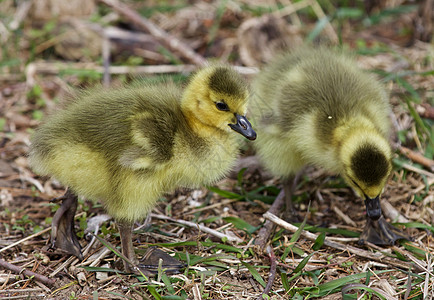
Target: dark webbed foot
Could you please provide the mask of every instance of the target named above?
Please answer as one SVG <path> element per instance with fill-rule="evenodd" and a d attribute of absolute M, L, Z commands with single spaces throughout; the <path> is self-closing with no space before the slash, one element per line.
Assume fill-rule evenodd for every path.
<path fill-rule="evenodd" d="M 74 218 L 77 207 L 77 196 L 68 190 L 64 196 L 60 197 L 62 203 L 60 207 L 56 212 L 52 220 L 51 243 L 51 247 L 60 249 L 70 254 L 74 255 L 80 259 L 84 259 L 81 252 L 81 247 L 78 240 L 74 230 Z"/>
<path fill-rule="evenodd" d="M 145 254 L 138 265 L 138 267 L 146 276 L 156 275 L 158 272 L 160 258 L 162 260 L 161 267 L 167 274 L 175 274 L 180 273 L 181 269 L 185 268 L 185 265 L 166 253 L 160 250 L 155 247 L 150 247 Z"/>
<path fill-rule="evenodd" d="M 363 232 L 360 237 L 359 244 L 364 244 L 365 241 L 378 245 L 393 245 L 398 239 L 412 240 L 410 237 L 397 228 L 393 226 L 386 221 L 382 215 L 378 220 L 374 220 L 370 218 L 367 218 L 367 222 Z"/>
<path fill-rule="evenodd" d="M 158 273 L 159 264 L 160 259 L 162 259 L 161 268 L 168 274 L 172 274 L 179 273 L 181 269 L 185 267 L 183 264 L 164 252 L 154 247 L 149 248 L 140 262 L 137 261 L 132 242 L 132 223 L 119 221 L 117 223 L 119 229 L 122 247 L 122 253 L 134 264 L 132 265 L 126 261 L 123 261 L 125 271 L 131 273 L 139 274 L 142 273 L 147 276 L 153 276 Z"/>

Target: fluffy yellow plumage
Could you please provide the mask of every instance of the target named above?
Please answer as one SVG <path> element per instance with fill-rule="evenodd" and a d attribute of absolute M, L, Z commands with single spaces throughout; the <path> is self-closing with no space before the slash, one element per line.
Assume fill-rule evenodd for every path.
<path fill-rule="evenodd" d="M 286 179 L 291 177 L 306 165 L 315 165 L 337 174 L 341 174 L 349 186 L 353 188 L 359 196 L 364 198 L 370 222 L 379 219 L 381 215 L 379 197 L 392 170 L 391 160 L 392 152 L 388 142 L 390 126 L 389 119 L 390 109 L 386 92 L 373 76 L 360 70 L 352 59 L 339 52 L 322 47 L 318 49 L 304 48 L 278 57 L 258 75 L 253 85 L 254 92 L 251 107 L 252 117 L 260 138 L 254 145 L 263 164 L 275 175 Z M 364 237 L 375 243 L 393 243 L 396 237 L 390 237 L 389 232 L 373 232 L 368 230 Z M 287 206 L 291 206 L 290 199 L 287 199 Z"/>
<path fill-rule="evenodd" d="M 181 186 L 192 187 L 214 183 L 228 172 L 237 157 L 239 145 L 235 131 L 250 139 L 255 139 L 256 135 L 245 117 L 248 95 L 247 86 L 237 73 L 228 66 L 208 66 L 197 72 L 183 91 L 171 84 L 143 85 L 139 83 L 115 89 L 96 89 L 82 92 L 75 101 L 49 118 L 34 134 L 29 159 L 31 167 L 39 174 L 53 176 L 75 193 L 91 199 L 101 200 L 109 214 L 113 216 L 119 224 L 124 253 L 136 263 L 131 241 L 131 227 L 134 221 L 143 219 L 161 195 Z M 75 210 L 71 192 L 53 220 L 52 241 L 60 248 L 80 257 L 80 247 L 75 235 L 70 236 L 73 219 L 62 215 L 68 211 Z"/>

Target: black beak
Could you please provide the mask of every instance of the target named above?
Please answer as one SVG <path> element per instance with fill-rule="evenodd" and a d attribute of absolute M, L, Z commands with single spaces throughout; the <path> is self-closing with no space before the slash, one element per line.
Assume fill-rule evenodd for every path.
<path fill-rule="evenodd" d="M 245 116 L 242 116 L 238 114 L 235 114 L 237 120 L 237 124 L 228 124 L 233 130 L 239 133 L 245 137 L 250 140 L 255 140 L 256 138 L 256 133 L 252 128 L 251 124 L 247 119 Z"/>
<path fill-rule="evenodd" d="M 373 220 L 377 220 L 381 217 L 382 213 L 379 196 L 378 196 L 374 198 L 365 197 L 365 203 L 367 215 L 369 218 Z"/>

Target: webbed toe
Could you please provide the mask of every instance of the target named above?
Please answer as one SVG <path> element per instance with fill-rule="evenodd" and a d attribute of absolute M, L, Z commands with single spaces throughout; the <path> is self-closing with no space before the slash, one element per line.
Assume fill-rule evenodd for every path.
<path fill-rule="evenodd" d="M 81 252 L 81 247 L 78 240 L 74 230 L 74 218 L 77 207 L 77 196 L 71 192 L 67 191 L 63 197 L 59 198 L 63 200 L 61 205 L 53 217 L 52 222 L 51 243 L 51 247 L 59 249 L 69 254 L 74 255 L 80 259 L 83 259 L 83 256 Z"/>
<path fill-rule="evenodd" d="M 185 264 L 177 260 L 168 254 L 161 250 L 155 247 L 150 247 L 140 261 L 137 267 L 142 271 L 144 275 L 148 276 L 152 276 L 158 273 L 159 263 L 160 265 L 160 258 L 162 261 L 161 267 L 165 272 L 167 274 L 176 274 L 181 272 L 181 269 L 185 268 Z"/>
<path fill-rule="evenodd" d="M 370 218 L 368 218 L 363 232 L 360 237 L 359 244 L 364 244 L 366 241 L 376 245 L 393 245 L 398 239 L 412 240 L 410 236 L 407 235 L 403 232 L 397 228 L 393 226 L 386 221 L 382 215 L 378 220 L 374 220 Z"/>

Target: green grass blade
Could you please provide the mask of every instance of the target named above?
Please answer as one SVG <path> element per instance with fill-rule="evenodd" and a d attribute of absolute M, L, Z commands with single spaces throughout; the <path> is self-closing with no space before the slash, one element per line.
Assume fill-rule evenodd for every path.
<path fill-rule="evenodd" d="M 306 230 L 314 233 L 319 232 L 321 232 L 333 234 L 340 234 L 347 237 L 359 237 L 360 235 L 360 233 L 348 230 L 343 229 L 329 228 L 318 227 L 310 225 L 307 225 L 303 228 Z M 297 227 L 297 224 L 293 224 L 296 225 Z"/>
<path fill-rule="evenodd" d="M 421 102 L 419 101 L 421 100 L 419 95 L 417 92 L 410 83 L 403 78 L 401 77 L 397 77 L 395 80 L 397 84 L 404 88 L 413 98 L 417 100 L 417 102 Z"/>
<path fill-rule="evenodd" d="M 413 106 L 412 104 L 411 106 L 410 100 L 409 98 L 405 98 L 405 100 L 411 116 L 412 116 L 415 121 L 417 125 L 418 130 L 430 136 L 430 129 L 426 127 L 422 119 Z M 432 138 L 428 138 L 428 142 L 430 143 L 431 147 L 434 147 L 434 141 Z"/>
<path fill-rule="evenodd" d="M 320 234 L 315 241 L 314 246 L 313 244 L 312 248 L 314 251 L 318 251 L 323 245 L 325 240 L 325 234 L 324 232 Z"/>
<path fill-rule="evenodd" d="M 215 187 L 209 186 L 208 185 L 207 189 L 225 198 L 230 199 L 241 199 L 245 197 L 236 193 L 228 192 L 230 191 L 225 191 Z"/>
<path fill-rule="evenodd" d="M 154 298 L 156 300 L 162 300 L 162 298 L 160 294 L 156 291 L 155 286 L 149 285 L 147 287 L 148 290 Z"/>
<path fill-rule="evenodd" d="M 307 219 L 307 215 L 306 215 L 303 221 L 300 225 L 296 232 L 293 234 L 289 242 L 289 245 L 285 250 L 281 257 L 281 260 L 284 261 L 289 253 L 294 250 L 295 245 L 301 235 L 301 233 L 304 228 L 306 224 Z M 308 210 L 309 212 L 309 208 L 308 206 Z"/>
<path fill-rule="evenodd" d="M 247 263 L 243 262 L 241 262 L 249 271 L 252 275 L 253 278 L 260 284 L 265 288 L 266 287 L 266 283 L 265 282 L 262 278 L 257 270 L 251 265 Z"/>
<path fill-rule="evenodd" d="M 407 228 L 427 229 L 434 233 L 434 226 L 417 222 L 409 222 L 407 223 L 393 223 L 393 225 L 397 225 L 404 226 Z"/>
<path fill-rule="evenodd" d="M 168 292 L 172 294 L 175 294 L 176 292 L 169 278 L 166 273 L 162 273 L 164 274 L 161 274 L 161 278 L 166 287 Z"/>
<path fill-rule="evenodd" d="M 302 270 L 308 262 L 311 257 L 312 257 L 315 252 L 313 252 L 311 253 L 302 260 L 294 270 L 293 273 L 297 273 L 302 271 Z"/>
<path fill-rule="evenodd" d="M 389 297 L 386 297 L 382 291 L 376 288 L 372 288 L 366 285 L 362 284 L 349 284 L 342 288 L 342 299 L 345 300 L 353 299 L 354 295 L 348 294 L 350 291 L 355 290 L 361 290 L 365 292 L 367 292 L 371 294 L 375 294 L 377 296 L 381 299 L 386 299 L 384 300 L 393 299 Z"/>
<path fill-rule="evenodd" d="M 95 234 L 91 233 L 95 238 L 111 251 L 116 255 L 122 259 L 123 260 L 127 262 L 132 265 L 134 264 L 124 255 L 115 248 L 112 244 L 98 236 L 99 235 L 93 235 Z"/>
<path fill-rule="evenodd" d="M 404 248 L 414 254 L 418 258 L 423 260 L 425 259 L 427 254 L 429 254 L 429 252 L 427 252 L 420 248 L 410 242 L 405 241 L 401 241 L 401 245 L 405 247 Z"/>
<path fill-rule="evenodd" d="M 261 227 L 262 226 L 254 226 L 248 223 L 244 220 L 236 217 L 224 217 L 223 220 L 229 223 L 231 223 L 238 229 L 244 230 L 245 231 L 250 234 L 254 233 L 255 231 Z"/>
<path fill-rule="evenodd" d="M 307 292 L 313 296 L 318 297 L 322 297 L 326 295 L 340 291 L 342 287 L 348 284 L 353 283 L 358 280 L 365 279 L 369 272 L 360 273 L 351 275 L 330 281 L 315 287 L 309 287 L 302 290 L 305 292 Z M 376 271 L 375 274 L 379 274 L 389 272 L 389 270 L 382 271 Z M 309 292 L 315 293 L 313 294 Z"/>
<path fill-rule="evenodd" d="M 307 43 L 308 42 L 311 42 L 317 38 L 318 36 L 323 30 L 328 23 L 329 22 L 329 18 L 328 17 L 324 17 L 320 19 L 319 19 L 316 24 L 314 28 L 308 35 L 306 38 Z"/>
<path fill-rule="evenodd" d="M 247 169 L 248 168 L 243 168 L 238 172 L 237 177 L 237 182 L 238 186 L 242 186 L 243 174 L 244 176 L 244 174 Z"/>
<path fill-rule="evenodd" d="M 283 287 L 286 290 L 284 291 L 289 291 L 290 289 L 290 285 L 288 281 L 287 273 L 282 272 L 281 275 L 281 279 Z"/>
<path fill-rule="evenodd" d="M 241 249 L 230 245 L 223 244 L 216 242 L 212 242 L 204 241 L 206 242 L 188 241 L 184 241 L 186 242 L 166 243 L 159 243 L 149 244 L 149 246 L 153 246 L 171 248 L 190 246 L 195 247 L 201 247 L 199 246 L 208 247 L 213 247 L 217 249 L 221 249 L 230 252 L 241 253 L 245 252 Z"/>

